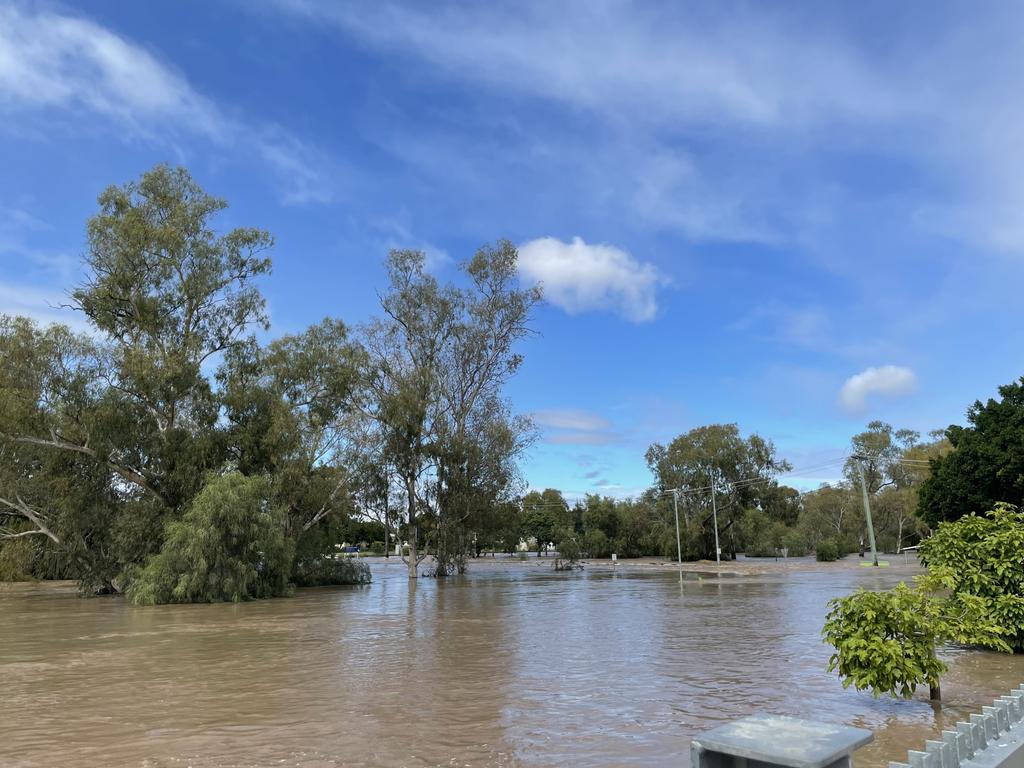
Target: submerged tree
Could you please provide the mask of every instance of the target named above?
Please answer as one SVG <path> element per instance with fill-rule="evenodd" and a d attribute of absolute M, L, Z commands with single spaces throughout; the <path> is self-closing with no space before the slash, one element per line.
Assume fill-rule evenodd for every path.
<path fill-rule="evenodd" d="M 713 517 L 717 512 L 720 543 L 724 552 L 734 555 L 739 542 L 737 525 L 746 509 L 759 505 L 759 498 L 777 495 L 776 475 L 791 468 L 788 462 L 777 457 L 774 443 L 755 434 L 744 439 L 735 424 L 701 426 L 675 438 L 668 446 L 653 443 L 646 453 L 647 463 L 656 480 L 658 489 L 692 489 L 686 500 L 687 546 L 690 556 L 715 557 L 715 537 L 712 525 Z"/>
<path fill-rule="evenodd" d="M 23 318 L 4 318 L 0 328 L 0 541 L 38 540 L 34 548 L 67 564 L 61 574 L 76 576 L 87 590 L 124 589 L 146 561 L 161 552 L 172 524 L 193 513 L 192 525 L 213 524 L 211 515 L 195 517 L 195 502 L 208 480 L 234 471 L 268 484 L 264 496 L 268 508 L 280 513 L 288 546 L 330 516 L 345 516 L 352 507 L 344 469 L 337 460 L 345 436 L 358 348 L 348 341 L 344 324 L 330 320 L 261 348 L 251 336 L 253 327 L 266 327 L 265 305 L 255 281 L 270 270 L 268 233 L 245 227 L 218 234 L 213 224 L 227 203 L 204 192 L 185 170 L 158 166 L 135 181 L 102 193 L 99 213 L 89 221 L 85 281 L 72 291 L 72 306 L 83 314 L 95 332 L 81 337 L 58 325 L 41 329 Z M 168 550 L 160 564 L 196 565 Z M 238 530 L 265 542 L 264 534 L 247 525 Z M 149 590 L 146 600 L 170 593 Z"/>
<path fill-rule="evenodd" d="M 1007 652 L 1024 650 L 1024 566 L 1019 555 L 1024 548 L 1024 515 L 1008 505 L 999 505 L 985 516 L 968 515 L 954 522 L 940 524 L 936 533 L 921 544 L 922 560 L 928 568 L 927 574 L 917 578 L 913 588 L 902 583 L 889 592 L 858 591 L 849 596 L 832 600 L 823 635 L 835 649 L 828 669 L 839 672 L 845 686 L 910 697 L 919 685 L 929 685 L 932 699 L 940 699 L 940 678 L 946 668 L 936 653 L 941 644 L 980 646 Z"/>
<path fill-rule="evenodd" d="M 494 506 L 504 500 L 511 476 L 509 462 L 522 448 L 525 422 L 510 417 L 500 400 L 501 387 L 520 366 L 521 358 L 514 350 L 515 344 L 527 334 L 530 311 L 540 297 L 539 288 L 519 289 L 516 279 L 516 250 L 504 241 L 496 249 L 482 248 L 464 267 L 470 287 L 441 286 L 425 269 L 425 256 L 416 251 L 393 251 L 388 258 L 389 290 L 381 300 L 385 318 L 368 324 L 363 333 L 364 364 L 361 409 L 379 433 L 379 442 L 397 478 L 406 504 L 403 516 L 409 542 L 408 569 L 412 579 L 425 556 L 422 523 L 429 523 L 434 545 L 450 546 L 453 541 L 460 552 L 465 552 L 464 521 L 485 502 Z"/>

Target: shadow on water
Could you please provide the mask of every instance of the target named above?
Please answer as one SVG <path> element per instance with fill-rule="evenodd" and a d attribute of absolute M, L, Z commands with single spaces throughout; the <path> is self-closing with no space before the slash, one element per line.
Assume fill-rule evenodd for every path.
<path fill-rule="evenodd" d="M 5 766 L 95 765 L 196 766 L 660 765 L 685 761 L 694 734 L 757 710 L 855 725 L 875 730 L 877 741 L 857 754 L 861 766 L 882 766 L 1024 679 L 1024 658 L 977 652 L 950 652 L 943 707 L 934 710 L 924 696 L 903 702 L 845 690 L 826 669 L 829 653 L 819 636 L 828 599 L 862 586 L 889 587 L 901 577 L 896 572 L 851 568 L 720 579 L 632 569 L 556 573 L 546 566 L 481 564 L 469 576 L 409 583 L 401 566 L 375 565 L 374 582 L 366 587 L 304 590 L 292 599 L 225 605 L 133 607 L 119 599 L 82 600 L 65 595 L 0 593 L 0 679 L 5 703 L 0 761 Z"/>

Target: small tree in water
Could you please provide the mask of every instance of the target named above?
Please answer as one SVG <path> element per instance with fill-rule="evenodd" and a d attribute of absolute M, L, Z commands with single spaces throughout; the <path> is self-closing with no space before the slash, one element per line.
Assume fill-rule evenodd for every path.
<path fill-rule="evenodd" d="M 557 547 L 557 556 L 554 566 L 555 571 L 576 570 L 582 570 L 583 566 L 580 560 L 582 553 L 582 549 L 575 531 L 565 528 L 556 531 Z"/>
<path fill-rule="evenodd" d="M 887 693 L 909 698 L 919 685 L 928 684 L 932 700 L 940 698 L 940 678 L 947 668 L 935 651 L 940 644 L 979 646 L 1007 652 L 1024 651 L 1024 562 L 1019 554 L 1024 550 L 1024 515 L 1011 506 L 1001 504 L 984 516 L 970 515 L 954 522 L 941 524 L 935 534 L 921 545 L 922 562 L 930 569 L 910 587 L 903 583 L 887 593 L 860 590 L 849 596 L 832 600 L 822 636 L 835 648 L 828 668 L 842 676 L 844 688 L 851 685 L 860 690 L 869 689 L 876 695 Z"/>

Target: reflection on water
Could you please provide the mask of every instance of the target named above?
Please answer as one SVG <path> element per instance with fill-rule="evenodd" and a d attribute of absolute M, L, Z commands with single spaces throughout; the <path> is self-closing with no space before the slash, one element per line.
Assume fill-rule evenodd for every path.
<path fill-rule="evenodd" d="M 944 707 L 937 712 L 925 698 L 902 702 L 844 690 L 826 669 L 828 650 L 818 639 L 827 600 L 857 586 L 890 587 L 899 572 L 852 568 L 754 577 L 678 581 L 673 572 L 590 572 L 567 574 L 517 564 L 485 565 L 464 578 L 409 584 L 400 565 L 375 566 L 374 583 L 365 587 L 301 591 L 296 598 L 235 605 L 133 607 L 118 598 L 84 600 L 62 595 L 0 593 L 0 764 L 7 766 L 220 766 L 649 765 L 686 764 L 690 738 L 709 727 L 759 710 L 872 728 L 877 741 L 857 754 L 859 766 L 882 766 L 1024 680 L 1024 658 L 976 652 L 949 654 L 951 671 L 943 683 Z"/>

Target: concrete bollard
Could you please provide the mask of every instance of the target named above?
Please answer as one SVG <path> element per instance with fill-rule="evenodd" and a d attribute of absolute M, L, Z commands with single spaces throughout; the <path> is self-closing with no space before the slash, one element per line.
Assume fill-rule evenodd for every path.
<path fill-rule="evenodd" d="M 696 737 L 691 744 L 692 768 L 770 768 L 777 765 L 792 768 L 851 768 L 853 751 L 874 739 L 870 731 L 846 726 L 818 723 L 787 717 L 758 714 L 722 726 Z M 906 763 L 890 762 L 888 768 L 1024 768 L 1024 684 L 982 708 L 982 713 L 970 715 L 969 721 L 958 722 L 953 730 L 942 731 L 941 740 L 927 740 L 924 750 L 908 750 Z"/>
<path fill-rule="evenodd" d="M 691 744 L 692 768 L 767 768 L 771 766 L 785 766 L 789 768 L 850 768 L 852 752 L 873 740 L 873 734 L 866 730 L 847 726 L 812 722 L 794 718 L 764 714 L 757 714 L 727 724 L 696 737 Z M 936 765 L 928 765 L 923 768 L 940 768 Z"/>

